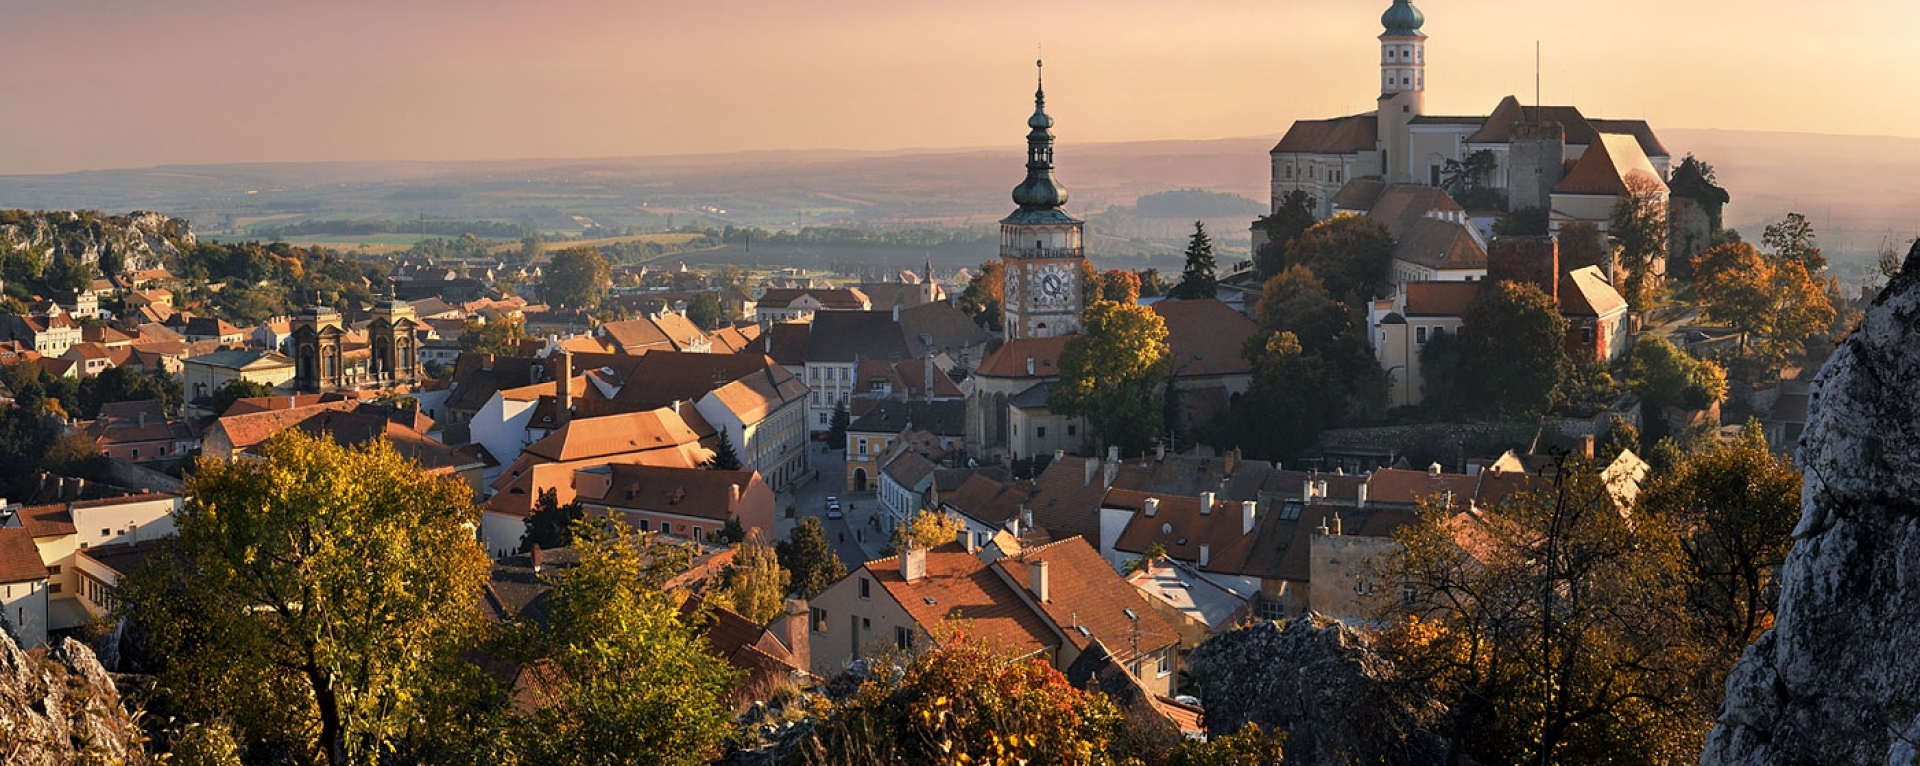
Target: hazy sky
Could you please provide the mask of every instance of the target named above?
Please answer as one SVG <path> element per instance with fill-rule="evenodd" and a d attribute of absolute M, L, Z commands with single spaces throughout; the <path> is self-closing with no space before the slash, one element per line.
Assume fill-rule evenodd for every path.
<path fill-rule="evenodd" d="M 1045 45 L 1050 103 L 1063 142 L 1280 135 L 1292 119 L 1365 111 L 1376 94 L 1378 18 L 1390 0 L 564 0 L 0 0 L 0 69 L 9 85 L 0 113 L 0 174 L 183 163 L 381 159 L 475 159 L 612 156 L 770 149 L 1018 146 L 1029 108 L 1036 43 Z M 1503 94 L 1532 94 L 1535 39 L 1545 47 L 1544 96 L 1594 116 L 1647 118 L 1658 127 L 1703 127 L 1920 136 L 1920 100 L 1910 96 L 1920 53 L 1907 37 L 1920 25 L 1920 5 L 1906 0 L 1425 0 L 1430 113 L 1485 114 Z"/>

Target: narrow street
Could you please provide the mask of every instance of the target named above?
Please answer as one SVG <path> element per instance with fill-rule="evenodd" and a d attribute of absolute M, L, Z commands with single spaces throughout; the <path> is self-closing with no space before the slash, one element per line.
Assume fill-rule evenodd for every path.
<path fill-rule="evenodd" d="M 787 539 L 800 520 L 808 516 L 818 516 L 825 526 L 829 541 L 849 571 L 880 555 L 887 539 L 874 519 L 880 512 L 876 492 L 852 493 L 844 491 L 845 479 L 844 454 L 839 451 L 828 450 L 823 442 L 809 442 L 808 464 L 819 475 L 793 491 L 781 494 L 776 512 L 776 532 L 782 540 Z M 830 495 L 839 497 L 843 515 L 841 519 L 828 519 L 827 499 Z M 795 508 L 795 516 L 789 519 L 785 513 L 789 504 Z"/>

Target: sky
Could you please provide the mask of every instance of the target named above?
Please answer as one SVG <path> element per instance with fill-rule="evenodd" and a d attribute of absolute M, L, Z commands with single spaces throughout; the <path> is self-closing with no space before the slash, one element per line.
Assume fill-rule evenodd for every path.
<path fill-rule="evenodd" d="M 0 0 L 0 68 L 10 86 L 0 111 L 0 174 L 233 162 L 504 159 L 688 154 L 778 149 L 891 149 L 1019 146 L 1030 111 L 1036 49 L 1045 56 L 1050 110 L 1062 143 L 1279 136 L 1292 120 L 1367 111 L 1376 95 L 1379 17 L 1391 0 L 538 0 Z M 1480 115 L 1510 92 L 1531 102 L 1538 40 L 1544 100 L 1577 105 L 1589 116 L 1648 119 L 1656 126 L 1920 137 L 1920 100 L 1909 96 L 1920 53 L 1905 37 L 1920 26 L 1920 4 L 1901 0 L 1535 0 L 1424 0 L 1429 114 Z"/>

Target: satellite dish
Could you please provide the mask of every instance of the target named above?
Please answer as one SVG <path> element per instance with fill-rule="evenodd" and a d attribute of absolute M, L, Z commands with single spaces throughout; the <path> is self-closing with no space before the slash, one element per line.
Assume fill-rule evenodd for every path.
<path fill-rule="evenodd" d="M 1170 535 L 1172 531 L 1171 523 L 1163 523 L 1161 532 L 1162 531 L 1163 535 Z"/>

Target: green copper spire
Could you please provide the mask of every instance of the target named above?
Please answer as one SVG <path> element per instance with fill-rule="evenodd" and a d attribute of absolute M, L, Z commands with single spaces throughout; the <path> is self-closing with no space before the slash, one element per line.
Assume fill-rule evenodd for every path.
<path fill-rule="evenodd" d="M 1068 192 L 1053 178 L 1053 136 L 1050 130 L 1055 121 L 1045 112 L 1043 76 L 1037 75 L 1036 105 L 1034 114 L 1029 120 L 1027 175 L 1024 181 L 1012 191 L 1012 197 L 1022 211 L 1034 211 L 1058 209 L 1068 201 Z M 1043 61 L 1036 61 L 1036 68 L 1043 67 Z"/>
<path fill-rule="evenodd" d="M 1412 5 L 1411 0 L 1395 0 L 1383 15 L 1381 21 L 1385 29 L 1384 36 L 1405 37 L 1425 37 L 1420 30 L 1424 23 L 1424 15 Z"/>

